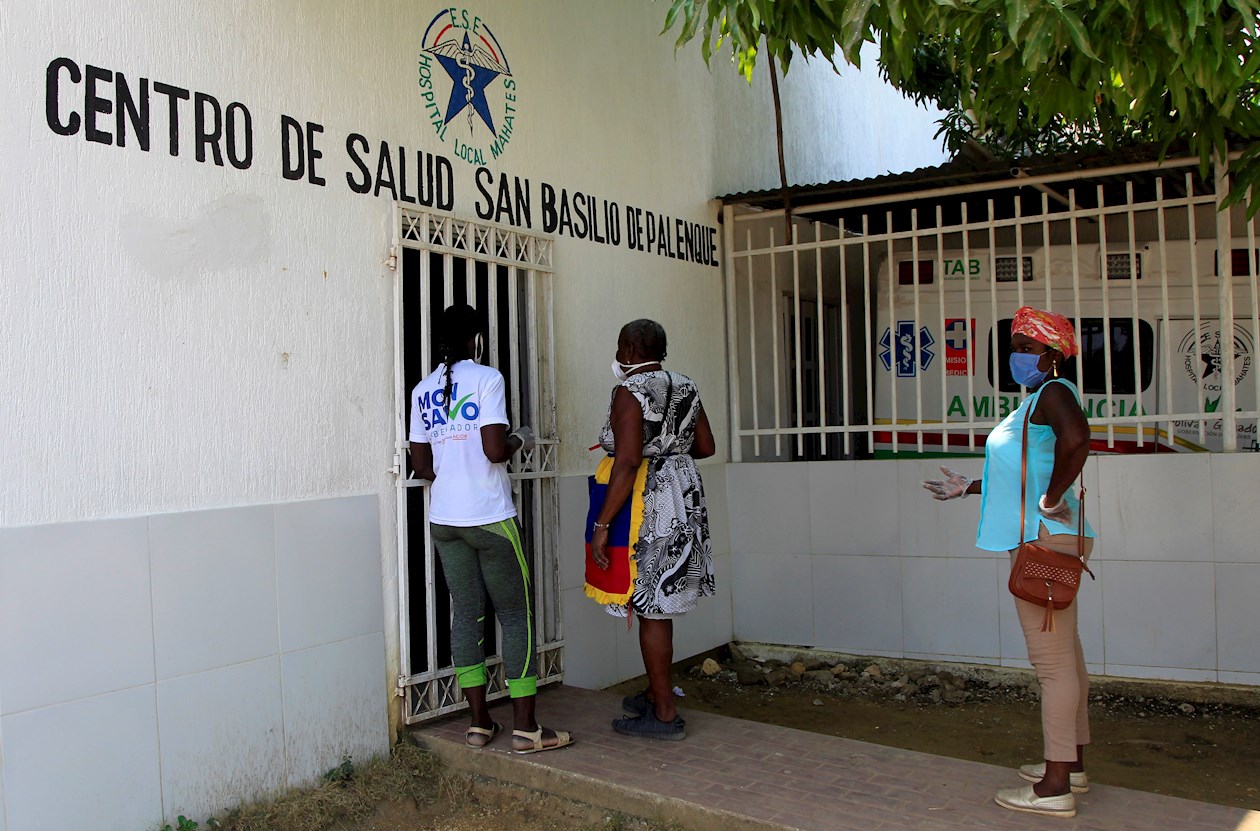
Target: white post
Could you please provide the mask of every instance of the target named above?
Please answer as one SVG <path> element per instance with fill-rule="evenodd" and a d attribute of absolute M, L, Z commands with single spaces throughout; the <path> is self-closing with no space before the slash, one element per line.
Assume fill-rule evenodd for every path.
<path fill-rule="evenodd" d="M 740 408 L 741 382 L 739 368 L 737 335 L 738 329 L 738 306 L 735 281 L 734 240 L 736 230 L 733 205 L 723 207 L 723 221 L 722 225 L 725 286 L 724 295 L 728 360 L 729 449 L 731 462 L 742 462 L 742 446 Z"/>
<path fill-rule="evenodd" d="M 1226 452 L 1237 451 L 1237 409 L 1235 380 L 1235 349 L 1231 210 L 1221 208 L 1229 190 L 1228 163 L 1217 154 L 1212 162 L 1215 175 L 1216 241 L 1218 268 L 1219 314 L 1219 359 L 1221 363 L 1221 396 L 1218 411 L 1222 416 L 1222 449 Z"/>

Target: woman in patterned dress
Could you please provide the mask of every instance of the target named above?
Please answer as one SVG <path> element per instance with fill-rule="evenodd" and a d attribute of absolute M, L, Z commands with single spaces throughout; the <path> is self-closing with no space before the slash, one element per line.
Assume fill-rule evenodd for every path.
<path fill-rule="evenodd" d="M 695 383 L 688 377 L 660 367 L 666 355 L 666 333 L 659 323 L 641 318 L 625 325 L 620 332 L 613 371 L 619 382 L 613 393 L 608 419 L 600 435 L 600 445 L 615 458 L 604 503 L 593 525 L 591 554 L 599 568 L 607 568 L 608 525 L 629 498 L 643 458 L 649 460 L 644 496 L 644 517 L 634 555 L 638 570 L 629 604 L 608 606 L 609 614 L 625 617 L 632 612 L 639 618 L 639 641 L 649 684 L 647 690 L 622 702 L 633 716 L 614 720 L 613 727 L 618 733 L 670 740 L 685 739 L 685 723 L 677 714 L 671 676 L 674 620 L 694 608 L 699 597 L 714 594 L 711 544 L 702 483 L 694 460 L 714 455 L 716 444 Z"/>

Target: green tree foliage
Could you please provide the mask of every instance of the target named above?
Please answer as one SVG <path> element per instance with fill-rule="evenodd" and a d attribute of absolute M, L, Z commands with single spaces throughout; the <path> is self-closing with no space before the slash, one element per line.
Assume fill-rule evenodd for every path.
<path fill-rule="evenodd" d="M 796 53 L 859 66 L 863 43 L 879 43 L 881 68 L 891 84 L 919 100 L 932 99 L 947 112 L 941 127 L 948 146 L 976 136 L 998 151 L 1013 156 L 1094 146 L 1112 147 L 1136 141 L 1153 143 L 1163 152 L 1175 145 L 1188 147 L 1207 164 L 1213 155 L 1226 156 L 1231 145 L 1248 147 L 1231 165 L 1234 200 L 1260 181 L 1260 114 L 1260 54 L 1254 49 L 1260 15 L 1260 0 L 671 0 L 664 31 L 677 28 L 679 47 L 698 37 L 706 62 L 727 46 L 739 71 L 750 79 L 758 58 L 775 60 L 786 73 Z M 1250 202 L 1251 213 L 1260 207 L 1260 192 Z"/>

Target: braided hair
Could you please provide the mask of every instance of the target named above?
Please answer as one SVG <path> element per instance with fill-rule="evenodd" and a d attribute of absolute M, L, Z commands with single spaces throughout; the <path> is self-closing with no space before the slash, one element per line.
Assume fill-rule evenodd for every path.
<path fill-rule="evenodd" d="M 443 406 L 449 410 L 453 389 L 452 368 L 456 362 L 472 357 L 469 353 L 468 342 L 485 330 L 481 316 L 472 306 L 465 304 L 451 305 L 443 311 L 439 324 L 439 355 L 444 365 L 445 375 Z"/>

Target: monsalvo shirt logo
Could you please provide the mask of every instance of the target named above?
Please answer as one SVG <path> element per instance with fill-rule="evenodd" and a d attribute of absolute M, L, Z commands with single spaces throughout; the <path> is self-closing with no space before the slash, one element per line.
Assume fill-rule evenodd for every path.
<path fill-rule="evenodd" d="M 452 385 L 451 402 L 446 402 L 444 390 L 440 388 L 430 393 L 426 391 L 420 394 L 417 401 L 424 429 L 429 432 L 431 439 L 440 439 L 455 433 L 465 433 L 477 429 L 477 423 L 480 413 L 480 407 L 475 399 L 475 391 L 461 396 L 458 383 Z"/>

